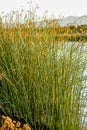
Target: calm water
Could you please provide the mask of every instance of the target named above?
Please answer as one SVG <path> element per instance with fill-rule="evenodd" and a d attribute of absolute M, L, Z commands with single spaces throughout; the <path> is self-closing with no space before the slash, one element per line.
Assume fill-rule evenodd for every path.
<path fill-rule="evenodd" d="M 83 96 L 84 96 L 83 104 L 85 104 L 84 107 L 82 108 L 82 110 L 84 114 L 84 116 L 82 116 L 82 123 L 84 123 L 87 124 L 87 81 L 86 81 L 86 87 L 84 88 L 84 90 L 83 90 Z M 87 43 L 84 44 L 84 48 L 83 48 L 85 51 L 87 56 Z M 87 69 L 84 71 L 84 75 L 86 75 L 87 76 Z M 87 60 L 87 57 L 86 60 Z M 87 67 L 86 67 L 87 68 Z"/>
<path fill-rule="evenodd" d="M 82 97 L 84 97 L 80 99 L 83 99 L 81 101 L 83 105 L 81 108 L 82 114 L 83 112 L 82 117 L 82 122 L 85 126 L 86 124 L 87 126 L 87 81 L 84 83 L 83 81 L 83 86 L 86 86 L 86 87 L 83 87 L 83 89 L 81 93 L 82 93 Z M 87 43 L 84 43 L 84 46 L 82 46 L 82 50 L 86 53 L 84 53 L 84 57 L 86 57 L 87 55 Z M 87 67 L 86 67 L 83 74 L 86 76 L 87 76 Z M 70 42 L 68 43 L 69 47 L 68 45 L 69 48 L 72 44 L 72 42 Z M 78 45 L 78 44 L 76 41 L 74 44 Z M 80 48 L 81 50 L 81 47 Z M 87 61 L 87 58 L 86 59 Z"/>

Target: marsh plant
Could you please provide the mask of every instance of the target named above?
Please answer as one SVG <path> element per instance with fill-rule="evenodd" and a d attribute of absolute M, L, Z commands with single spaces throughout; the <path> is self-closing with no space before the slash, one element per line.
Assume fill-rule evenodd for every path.
<path fill-rule="evenodd" d="M 86 79 L 86 75 L 83 74 L 86 68 L 86 53 L 83 48 L 84 44 L 82 43 L 60 42 L 54 38 L 54 32 L 50 32 L 50 28 L 44 28 L 40 26 L 37 28 L 34 23 L 34 26 L 29 26 L 29 27 L 22 25 L 10 28 L 3 28 L 1 29 L 0 52 L 0 72 L 1 76 L 0 81 L 0 108 L 5 115 L 12 117 L 16 116 L 22 118 L 27 122 L 31 124 L 32 130 L 44 130 L 48 129 L 53 130 L 81 130 L 81 121 L 82 119 L 80 113 L 81 106 L 80 105 L 81 92 L 85 85 Z"/>

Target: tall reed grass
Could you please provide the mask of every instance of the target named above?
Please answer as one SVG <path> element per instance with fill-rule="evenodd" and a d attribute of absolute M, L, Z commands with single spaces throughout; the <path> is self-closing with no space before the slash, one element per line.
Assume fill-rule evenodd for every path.
<path fill-rule="evenodd" d="M 0 106 L 6 115 L 13 117 L 15 116 L 26 119 L 24 120 L 31 124 L 32 129 L 37 130 L 44 130 L 49 128 L 51 130 L 81 130 L 81 122 L 82 118 L 80 114 L 80 110 L 81 108 L 80 104 L 81 92 L 84 87 L 86 80 L 86 75 L 83 74 L 86 68 L 86 53 L 83 47 L 84 47 L 83 43 L 60 42 L 55 40 L 54 37 L 55 34 L 52 32 L 50 32 L 50 28 L 44 28 L 44 29 L 40 27 L 39 30 L 35 25 L 31 27 L 18 26 L 17 27 L 9 28 L 5 28 L 1 29 L 0 52 L 0 72 L 2 76 L 0 83 Z M 36 127 L 39 123 L 38 128 Z"/>

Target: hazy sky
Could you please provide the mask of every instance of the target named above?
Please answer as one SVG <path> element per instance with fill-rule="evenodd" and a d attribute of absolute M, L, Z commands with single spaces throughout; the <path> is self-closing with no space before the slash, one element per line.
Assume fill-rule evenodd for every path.
<path fill-rule="evenodd" d="M 38 13 L 41 17 L 45 11 L 46 10 L 48 10 L 48 15 L 51 16 L 49 15 L 54 15 L 55 17 L 64 16 L 64 17 L 73 15 L 74 16 L 78 16 L 87 15 L 87 0 L 32 0 L 33 5 L 35 6 L 37 3 L 39 7 L 37 14 Z M 5 11 L 3 12 L 8 12 L 12 10 L 18 10 L 22 8 L 24 9 L 28 9 L 29 7 L 29 3 L 28 5 L 29 0 L 0 0 L 0 12 Z"/>

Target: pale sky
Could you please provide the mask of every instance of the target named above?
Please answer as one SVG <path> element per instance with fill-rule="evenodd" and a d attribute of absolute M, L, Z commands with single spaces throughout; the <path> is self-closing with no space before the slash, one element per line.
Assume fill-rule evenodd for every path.
<path fill-rule="evenodd" d="M 54 15 L 57 19 L 60 16 L 65 16 L 63 17 L 72 16 L 78 16 L 87 15 L 87 0 L 32 0 L 32 2 L 34 6 L 34 8 L 37 3 L 39 7 L 39 8 L 37 12 L 38 15 L 42 17 L 46 9 L 48 12 L 48 16 Z M 0 0 L 0 14 L 3 10 L 6 14 L 7 13 L 10 11 L 14 10 L 18 10 L 22 9 L 22 8 L 26 10 L 27 9 L 29 9 L 29 3 L 28 5 L 29 0 Z"/>

